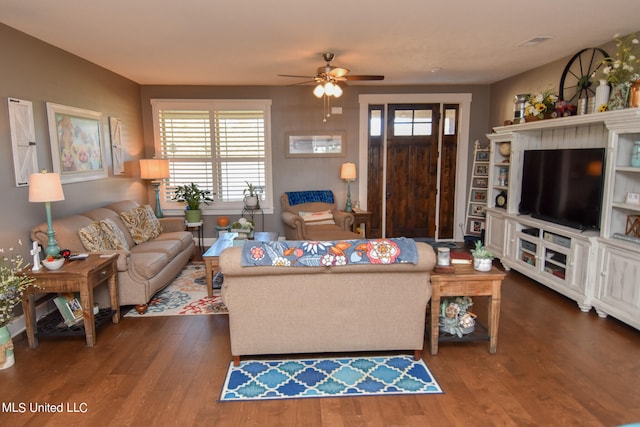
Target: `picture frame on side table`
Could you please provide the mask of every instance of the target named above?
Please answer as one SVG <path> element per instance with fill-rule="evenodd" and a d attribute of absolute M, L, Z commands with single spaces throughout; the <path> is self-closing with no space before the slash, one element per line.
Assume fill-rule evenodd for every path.
<path fill-rule="evenodd" d="M 107 178 L 108 175 L 104 141 L 102 137 L 102 113 L 93 111 L 46 102 L 53 164 L 53 171 L 59 174 L 62 184 Z"/>

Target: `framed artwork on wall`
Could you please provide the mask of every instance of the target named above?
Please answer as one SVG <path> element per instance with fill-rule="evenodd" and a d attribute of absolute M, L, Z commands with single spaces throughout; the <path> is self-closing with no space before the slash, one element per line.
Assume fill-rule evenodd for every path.
<path fill-rule="evenodd" d="M 106 163 L 105 149 L 101 129 L 102 113 L 47 102 L 47 110 L 53 165 L 53 171 L 60 174 L 62 184 L 107 178 L 108 174 Z"/>
<path fill-rule="evenodd" d="M 122 123 L 120 119 L 115 117 L 110 117 L 109 119 L 111 140 L 112 155 L 113 171 L 114 175 L 124 174 L 123 150 L 122 137 Z"/>
<path fill-rule="evenodd" d="M 301 157 L 342 157 L 346 155 L 346 140 L 344 132 L 297 132 L 293 133 L 287 133 L 286 138 L 286 157 L 290 158 Z"/>

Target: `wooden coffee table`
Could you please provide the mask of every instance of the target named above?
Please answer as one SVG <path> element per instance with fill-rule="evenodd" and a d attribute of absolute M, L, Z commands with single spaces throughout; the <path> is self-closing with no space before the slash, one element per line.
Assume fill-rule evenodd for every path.
<path fill-rule="evenodd" d="M 219 269 L 219 256 L 223 250 L 233 246 L 235 240 L 238 236 L 239 233 L 227 232 L 220 235 L 220 236 L 216 241 L 202 256 L 204 263 L 205 263 L 207 292 L 209 297 L 213 297 L 213 280 Z"/>
<path fill-rule="evenodd" d="M 431 354 L 435 356 L 438 352 L 440 303 L 442 297 L 469 296 L 467 297 L 485 296 L 489 298 L 488 311 L 488 324 L 489 352 L 493 354 L 496 352 L 501 298 L 501 287 L 505 274 L 494 266 L 490 272 L 480 272 L 473 269 L 472 265 L 455 265 L 455 273 L 451 274 L 438 273 L 432 272 L 431 276 L 432 294 L 430 305 L 430 315 L 431 323 L 430 334 Z"/>

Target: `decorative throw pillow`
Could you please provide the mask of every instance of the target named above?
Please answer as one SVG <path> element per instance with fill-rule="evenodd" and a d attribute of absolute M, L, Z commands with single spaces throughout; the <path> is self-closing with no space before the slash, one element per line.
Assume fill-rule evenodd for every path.
<path fill-rule="evenodd" d="M 137 207 L 125 212 L 119 214 L 136 244 L 140 244 L 157 237 L 162 233 L 162 226 L 149 205 L 146 205 Z"/>
<path fill-rule="evenodd" d="M 104 238 L 106 245 L 110 247 L 107 249 L 120 250 L 130 250 L 124 234 L 122 230 L 112 220 L 108 218 L 100 221 L 100 226 L 104 234 Z"/>
<path fill-rule="evenodd" d="M 329 210 L 325 211 L 313 212 L 299 212 L 299 214 L 302 218 L 305 224 L 312 225 L 318 225 L 335 224 L 332 212 Z"/>
<path fill-rule="evenodd" d="M 108 219 L 103 220 L 95 221 L 89 225 L 80 229 L 78 233 L 85 249 L 90 252 L 94 252 L 104 250 L 129 250 L 124 234 L 112 220 Z"/>
<path fill-rule="evenodd" d="M 86 250 L 90 252 L 94 252 L 106 249 L 104 240 L 103 236 L 103 232 L 101 227 L 99 221 L 95 221 L 89 225 L 80 229 L 79 229 L 78 233 L 81 241 Z"/>

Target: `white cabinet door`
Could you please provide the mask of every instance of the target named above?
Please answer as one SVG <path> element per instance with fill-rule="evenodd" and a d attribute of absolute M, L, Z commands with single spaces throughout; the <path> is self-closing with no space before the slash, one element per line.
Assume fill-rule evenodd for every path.
<path fill-rule="evenodd" d="M 578 305 L 582 311 L 587 312 L 591 309 L 591 303 L 594 293 L 593 289 L 595 285 L 595 280 L 593 280 L 593 271 L 594 273 L 592 251 L 590 242 L 584 242 L 574 238 L 572 241 L 572 246 L 569 258 L 569 262 L 567 268 L 567 286 L 581 295 L 586 296 L 583 302 L 578 301 Z"/>
<path fill-rule="evenodd" d="M 486 217 L 486 222 L 485 245 L 497 258 L 502 259 L 504 255 L 505 239 L 505 229 L 506 231 L 504 214 L 491 209 L 488 209 Z"/>
<path fill-rule="evenodd" d="M 597 296 L 593 303 L 599 315 L 603 317 L 609 314 L 635 327 L 640 329 L 640 279 L 640 260 L 637 252 L 629 251 L 613 246 L 602 244 L 600 251 L 600 259 L 599 266 L 600 275 L 598 282 Z"/>

